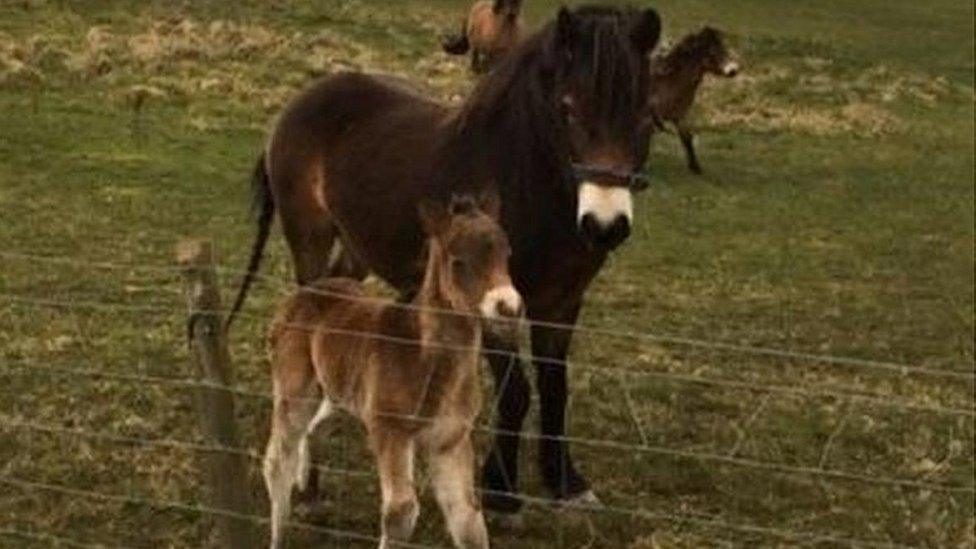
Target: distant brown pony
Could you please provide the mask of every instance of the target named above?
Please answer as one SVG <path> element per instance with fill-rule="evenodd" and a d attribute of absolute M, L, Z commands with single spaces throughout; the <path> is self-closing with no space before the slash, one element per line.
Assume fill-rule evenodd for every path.
<path fill-rule="evenodd" d="M 488 537 L 474 487 L 474 452 L 470 435 L 481 403 L 479 367 L 483 320 L 502 329 L 521 313 L 521 300 L 508 275 L 509 243 L 500 226 L 470 200 L 455 200 L 446 212 L 430 205 L 421 213 L 429 239 L 427 264 L 421 288 L 409 307 L 367 301 L 359 282 L 340 278 L 322 279 L 299 291 L 282 305 L 272 326 L 270 338 L 274 400 L 271 433 L 263 468 L 271 502 L 272 547 L 282 546 L 284 524 L 289 515 L 292 486 L 302 487 L 308 481 L 310 468 L 308 438 L 318 424 L 338 408 L 350 412 L 363 423 L 378 466 L 382 496 L 381 549 L 410 539 L 419 511 L 413 480 L 414 455 L 420 450 L 427 457 L 433 489 L 456 547 L 488 548 Z"/>
<path fill-rule="evenodd" d="M 459 34 L 446 37 L 442 43 L 443 50 L 449 54 L 462 55 L 471 50 L 471 67 L 474 72 L 481 74 L 499 61 L 505 55 L 514 49 L 524 33 L 524 25 L 520 14 L 522 0 L 480 0 L 472 6 Z"/>
<path fill-rule="evenodd" d="M 685 119 L 694 101 L 698 89 L 706 73 L 729 77 L 735 77 L 739 71 L 739 65 L 726 48 L 721 31 L 706 26 L 701 31 L 687 35 L 672 50 L 662 57 L 652 59 L 651 68 L 652 78 L 651 83 L 650 102 L 659 120 L 670 122 L 675 126 L 686 153 L 689 168 L 695 173 L 703 173 L 693 146 L 693 135 L 686 124 Z"/>
<path fill-rule="evenodd" d="M 592 498 L 588 483 L 573 464 L 565 435 L 567 391 L 566 359 L 572 335 L 571 327 L 577 319 L 586 289 L 613 250 L 628 237 L 634 213 L 632 193 L 643 188 L 642 173 L 654 120 L 648 108 L 648 54 L 657 41 L 661 24 L 656 11 L 583 6 L 575 10 L 562 9 L 555 20 L 526 40 L 484 77 L 462 106 L 453 108 L 412 91 L 391 78 L 345 73 L 319 81 L 284 110 L 256 167 L 254 181 L 259 215 L 258 232 L 247 273 L 233 309 L 238 310 L 258 268 L 276 209 L 293 258 L 298 282 L 306 285 L 324 275 L 342 273 L 346 254 L 410 298 L 422 287 L 424 230 L 416 208 L 423 200 L 442 202 L 455 193 L 490 192 L 500 199 L 499 219 L 511 242 L 510 272 L 531 320 L 531 348 L 536 366 L 541 418 L 540 467 L 545 487 L 558 499 Z M 516 349 L 495 337 L 486 337 L 486 353 L 498 393 L 497 435 L 483 470 L 484 504 L 491 509 L 515 513 L 523 503 L 516 494 L 520 432 L 530 401 L 530 387 Z"/>

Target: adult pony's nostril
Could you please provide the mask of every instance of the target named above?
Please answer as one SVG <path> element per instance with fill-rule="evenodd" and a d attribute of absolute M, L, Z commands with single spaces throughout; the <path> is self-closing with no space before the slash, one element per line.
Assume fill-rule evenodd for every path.
<path fill-rule="evenodd" d="M 631 230 L 631 226 L 629 217 L 622 214 L 615 216 L 612 222 L 608 225 L 604 226 L 598 223 L 593 215 L 587 214 L 580 219 L 579 228 L 580 234 L 583 239 L 589 243 L 606 250 L 612 250 L 618 246 L 629 237 Z"/>
<path fill-rule="evenodd" d="M 630 220 L 625 216 L 619 215 L 605 232 L 604 239 L 606 247 L 612 249 L 618 246 L 629 237 L 631 231 Z"/>
<path fill-rule="evenodd" d="M 580 235 L 585 239 L 589 241 L 595 240 L 599 236 L 600 228 L 598 223 L 594 215 L 590 213 L 586 213 L 580 218 L 579 227 Z"/>

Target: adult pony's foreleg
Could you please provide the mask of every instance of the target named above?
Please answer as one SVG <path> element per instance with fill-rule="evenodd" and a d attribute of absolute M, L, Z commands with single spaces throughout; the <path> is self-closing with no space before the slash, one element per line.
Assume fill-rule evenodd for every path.
<path fill-rule="evenodd" d="M 573 464 L 565 437 L 566 409 L 568 393 L 566 360 L 573 333 L 569 326 L 575 325 L 580 306 L 576 304 L 567 314 L 556 321 L 568 327 L 533 325 L 531 332 L 533 361 L 537 370 L 537 387 L 540 397 L 541 435 L 539 447 L 539 457 L 544 484 L 555 498 L 563 500 L 580 498 L 595 499 L 589 489 L 589 485 Z"/>
<path fill-rule="evenodd" d="M 482 470 L 483 504 L 489 510 L 506 513 L 514 513 L 520 510 L 523 502 L 517 496 L 518 468 L 518 455 L 522 426 L 530 404 L 530 386 L 526 378 L 522 363 L 515 349 L 486 334 L 485 348 L 487 357 L 494 380 L 497 403 L 496 432 L 492 446 Z"/>

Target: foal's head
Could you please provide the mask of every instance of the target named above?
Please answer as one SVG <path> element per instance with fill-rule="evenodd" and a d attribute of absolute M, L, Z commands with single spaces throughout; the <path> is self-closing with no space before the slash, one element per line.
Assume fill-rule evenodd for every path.
<path fill-rule="evenodd" d="M 511 252 L 507 236 L 497 221 L 499 205 L 496 198 L 486 196 L 477 202 L 469 197 L 454 197 L 446 207 L 427 203 L 420 206 L 420 214 L 430 239 L 426 286 L 437 289 L 442 299 L 448 300 L 452 309 L 479 316 L 487 320 L 514 319 L 522 315 L 522 301 L 509 276 L 508 263 Z"/>
<path fill-rule="evenodd" d="M 654 10 L 631 11 L 602 7 L 584 7 L 574 11 L 561 9 L 554 25 L 551 45 L 555 67 L 556 125 L 562 130 L 578 198 L 576 217 L 578 228 L 586 241 L 606 249 L 617 247 L 629 234 L 633 216 L 632 193 L 642 187 L 640 174 L 648 153 L 652 118 L 647 104 L 648 90 L 648 52 L 656 45 L 660 31 L 660 18 Z"/>
<path fill-rule="evenodd" d="M 699 32 L 690 36 L 687 40 L 688 55 L 696 59 L 700 63 L 701 71 L 721 76 L 734 77 L 739 73 L 739 65 L 725 45 L 723 33 L 715 28 L 706 26 Z"/>

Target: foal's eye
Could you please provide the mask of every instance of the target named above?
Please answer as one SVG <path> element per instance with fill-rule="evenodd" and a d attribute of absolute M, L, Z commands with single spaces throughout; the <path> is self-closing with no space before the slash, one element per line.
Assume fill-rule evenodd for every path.
<path fill-rule="evenodd" d="M 452 270 L 455 272 L 462 272 L 466 269 L 466 265 L 465 261 L 459 258 L 453 258 L 451 264 Z"/>

